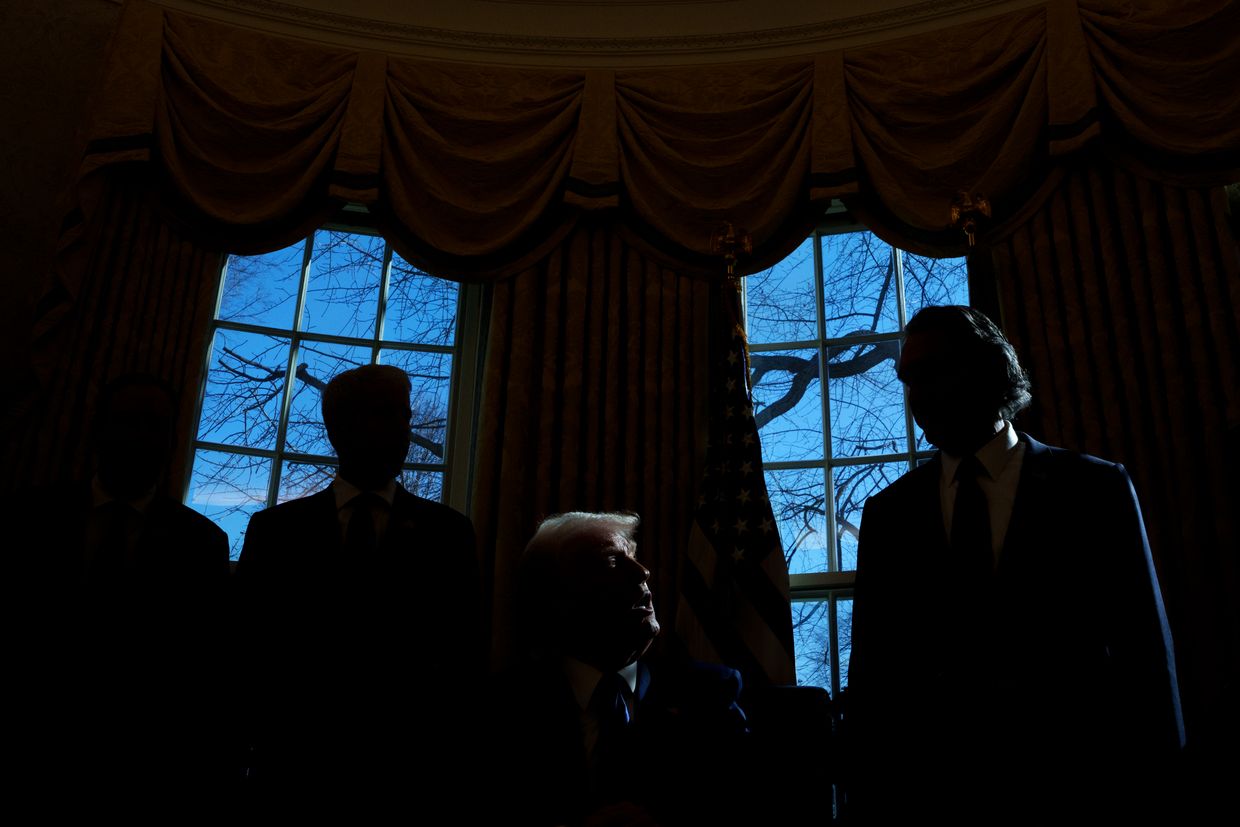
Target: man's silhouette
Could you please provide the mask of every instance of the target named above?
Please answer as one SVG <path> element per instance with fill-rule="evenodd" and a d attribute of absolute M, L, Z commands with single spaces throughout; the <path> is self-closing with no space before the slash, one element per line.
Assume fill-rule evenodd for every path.
<path fill-rule="evenodd" d="M 1135 493 L 1123 466 L 1045 445 L 1013 429 L 1009 421 L 1030 399 L 1029 384 L 1010 345 L 985 315 L 968 307 L 930 307 L 911 319 L 898 367 L 915 419 L 940 453 L 867 501 L 860 538 L 849 681 L 851 732 L 857 750 L 853 796 L 859 815 L 875 821 L 937 813 L 960 820 L 1004 823 L 1112 815 L 1153 804 L 1183 738 L 1171 640 Z"/>
<path fill-rule="evenodd" d="M 475 540 L 470 520 L 445 506 L 413 495 L 395 482 L 409 447 L 410 384 L 406 373 L 391 366 L 366 366 L 335 376 L 323 394 L 324 423 L 340 463 L 334 482 L 320 492 L 256 513 L 250 521 L 236 574 L 244 612 L 248 669 L 236 689 L 253 751 L 251 768 L 255 787 L 311 807 L 326 796 L 340 802 L 357 793 L 374 805 L 395 795 L 425 795 L 450 752 L 460 746 L 464 712 L 457 702 L 469 693 L 483 665 Z"/>
<path fill-rule="evenodd" d="M 526 549 L 519 568 L 518 598 L 523 636 L 529 647 L 528 660 L 500 679 L 491 703 L 497 752 L 497 821 L 525 824 L 707 824 L 737 815 L 741 789 L 720 782 L 729 774 L 749 775 L 741 763 L 748 725 L 737 703 L 741 678 L 733 669 L 697 663 L 654 661 L 644 656 L 660 629 L 648 583 L 649 572 L 636 558 L 636 515 L 571 512 L 544 520 Z"/>
<path fill-rule="evenodd" d="M 16 495 L 7 504 L 6 526 L 14 533 L 10 606 L 17 606 L 14 640 L 19 650 L 10 677 L 20 699 L 16 701 L 20 772 L 34 776 L 34 786 L 19 784 L 27 793 L 52 787 L 52 799 L 67 807 L 88 806 L 100 813 L 110 811 L 107 802 L 130 811 L 159 795 L 197 802 L 218 791 L 227 781 L 218 728 L 223 709 L 215 692 L 221 678 L 222 610 L 228 574 L 227 535 L 207 519 L 159 490 L 174 441 L 176 393 L 156 377 L 133 374 L 112 381 L 102 390 L 93 426 L 94 473 L 89 480 L 59 484 Z"/>

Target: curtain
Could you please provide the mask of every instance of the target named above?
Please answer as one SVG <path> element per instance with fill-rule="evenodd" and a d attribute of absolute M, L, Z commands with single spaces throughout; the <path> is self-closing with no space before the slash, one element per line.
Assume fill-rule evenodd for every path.
<path fill-rule="evenodd" d="M 295 238 L 342 200 L 362 201 L 376 209 L 401 253 L 441 275 L 464 279 L 501 279 L 531 266 L 561 241 L 581 212 L 605 211 L 631 244 L 680 272 L 719 276 L 709 237 L 723 220 L 749 230 L 755 247 L 745 272 L 769 266 L 791 250 L 829 198 L 848 196 L 886 240 L 939 255 L 959 253 L 962 239 L 950 225 L 950 203 L 959 191 L 988 196 L 995 232 L 1018 226 L 1050 193 L 1058 162 L 1099 141 L 1127 164 L 1163 181 L 1195 185 L 1221 182 L 1240 168 L 1240 8 L 1223 0 L 1175 4 L 1056 0 L 902 40 L 788 59 L 666 69 L 526 69 L 419 60 L 287 40 L 131 0 L 122 15 L 94 119 L 82 178 L 109 164 L 134 161 L 151 166 L 168 202 L 219 246 L 238 251 L 273 249 Z"/>
<path fill-rule="evenodd" d="M 494 285 L 485 361 L 472 510 L 486 571 L 493 572 L 493 649 L 496 666 L 505 663 L 513 653 L 512 587 L 519 556 L 541 518 L 569 510 L 633 510 L 641 516 L 638 557 L 652 572 L 651 586 L 666 638 L 674 627 L 678 591 L 677 559 L 688 539 L 701 476 L 708 393 L 707 357 L 711 283 L 678 276 L 641 255 L 605 226 L 581 226 L 537 266 Z"/>
<path fill-rule="evenodd" d="M 1240 687 L 1240 618 L 1234 598 L 1240 591 L 1240 527 L 1238 523 L 1234 459 L 1240 426 L 1240 278 L 1236 242 L 1226 224 L 1222 189 L 1184 188 L 1152 182 L 1100 161 L 1070 171 L 1054 194 L 1029 221 L 993 252 L 1005 327 L 1031 376 L 1035 403 L 1023 417 L 1025 427 L 1040 438 L 1125 463 L 1135 481 L 1175 634 L 1190 735 L 1198 744 L 1237 733 L 1235 703 Z M 1072 560 L 1051 561 L 1047 565 L 1071 570 Z"/>
<path fill-rule="evenodd" d="M 255 253 L 286 246 L 351 201 L 367 204 L 400 254 L 436 275 L 496 283 L 474 515 L 484 539 L 494 543 L 497 607 L 514 553 L 541 514 L 568 508 L 634 507 L 647 521 L 648 553 L 675 556 L 683 546 L 692 514 L 694 432 L 706 420 L 686 413 L 701 402 L 704 284 L 723 272 L 710 238 L 723 220 L 749 231 L 754 245 L 740 272 L 755 272 L 778 261 L 803 237 L 830 198 L 843 198 L 878 235 L 909 250 L 942 256 L 962 253 L 962 238 L 950 225 L 950 204 L 959 192 L 986 196 L 994 209 L 979 241 L 1055 251 L 1049 215 L 1084 216 L 1064 203 L 1072 161 L 1092 150 L 1162 186 L 1197 188 L 1232 180 L 1240 166 L 1240 6 L 1221 0 L 1178 3 L 1057 0 L 886 43 L 777 60 L 663 69 L 521 69 L 412 59 L 286 39 L 128 0 L 110 50 L 55 272 L 34 321 L 39 337 L 31 351 L 41 396 L 28 406 L 66 429 L 61 441 L 20 447 L 36 480 L 65 472 L 85 433 L 82 417 L 99 382 L 115 369 L 157 369 L 187 388 L 197 386 L 219 251 Z M 1116 328 L 1131 339 L 1159 328 L 1163 344 L 1186 347 L 1194 378 L 1223 376 L 1236 347 L 1218 333 L 1237 306 L 1234 285 L 1213 306 L 1170 289 L 1184 273 L 1182 247 L 1167 243 L 1144 259 L 1144 239 L 1111 227 L 1115 216 L 1097 210 L 1093 237 L 1124 246 L 1130 266 L 1146 266 L 1178 322 Z M 1076 345 L 1030 357 L 1043 392 L 1067 381 L 1091 399 L 1075 360 L 1104 337 L 1081 302 L 1063 301 L 1061 329 Z M 1152 435 L 1185 423 L 1143 398 L 1108 440 L 1131 431 L 1125 451 L 1157 443 Z M 1176 463 L 1162 445 L 1131 461 L 1148 498 Z M 1150 355 L 1145 362 L 1151 389 L 1193 388 Z M 112 187 L 118 176 L 133 180 L 175 223 Z M 1182 576 L 1185 596 L 1219 587 L 1200 566 Z M 122 329 L 97 309 L 134 314 L 143 300 L 158 306 Z M 1068 392 L 1062 390 L 1041 408 L 1067 424 Z M 1125 272 L 1103 270 L 1107 291 L 1127 283 Z M 669 621 L 675 583 L 657 582 Z M 1053 290 L 1026 273 L 1019 294 Z M 1205 524 L 1223 540 L 1219 509 L 1212 505 Z M 1210 320 L 1208 337 L 1189 324 L 1185 312 Z M 578 265 L 585 256 L 600 274 L 587 280 Z M 1211 434 L 1220 417 L 1201 399 Z M 1177 539 L 1161 541 L 1165 570 Z"/>
<path fill-rule="evenodd" d="M 220 254 L 198 246 L 153 207 L 147 189 L 138 182 L 109 182 L 93 227 L 76 229 L 73 242 L 62 253 L 62 260 L 72 263 L 64 272 L 72 277 L 57 279 L 38 303 L 32 350 L 40 361 L 34 367 L 48 379 L 25 402 L 23 428 L 6 448 L 7 484 L 19 488 L 84 477 L 90 472 L 90 427 L 97 394 L 110 379 L 135 371 L 165 378 L 179 394 L 177 432 L 181 436 L 165 481 L 182 481 L 189 473 L 188 443 L 196 425 L 194 418 L 203 361 L 221 263 Z"/>

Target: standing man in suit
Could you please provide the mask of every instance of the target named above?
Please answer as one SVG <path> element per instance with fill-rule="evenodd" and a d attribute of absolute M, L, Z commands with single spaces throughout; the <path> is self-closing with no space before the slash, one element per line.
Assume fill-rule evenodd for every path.
<path fill-rule="evenodd" d="M 322 411 L 327 433 L 340 461 L 335 480 L 323 491 L 258 512 L 251 518 L 236 573 L 248 640 L 248 665 L 237 690 L 248 713 L 254 787 L 309 808 L 326 799 L 366 801 L 376 805 L 396 794 L 415 794 L 411 779 L 418 762 L 453 764 L 449 752 L 457 749 L 464 711 L 457 704 L 481 672 L 484 660 L 475 540 L 470 520 L 449 508 L 406 492 L 396 481 L 410 444 L 410 382 L 403 370 L 372 364 L 336 375 L 323 392 Z"/>
<path fill-rule="evenodd" d="M 93 474 L 90 479 L 58 484 L 16 495 L 7 504 L 4 523 L 17 538 L 10 561 L 18 627 L 12 639 L 18 649 L 11 675 L 18 697 L 17 739 L 24 753 L 13 764 L 36 774 L 33 785 L 16 785 L 66 805 L 85 803 L 97 812 L 109 812 L 112 804 L 128 812 L 150 802 L 154 788 L 182 803 L 216 793 L 226 781 L 223 745 L 216 739 L 223 710 L 214 691 L 221 676 L 222 610 L 228 574 L 228 538 L 214 523 L 159 490 L 174 443 L 178 394 L 164 381 L 145 374 L 129 374 L 110 381 L 101 392 L 92 428 Z"/>
<path fill-rule="evenodd" d="M 1027 823 L 1081 816 L 1114 816 L 1154 806 L 1183 738 L 1172 643 L 1135 492 L 1123 466 L 1046 445 L 1015 431 L 1009 420 L 1030 402 L 1030 385 L 1010 345 L 986 315 L 967 307 L 927 307 L 910 320 L 898 370 L 916 420 L 939 454 L 867 501 L 860 538 L 849 679 L 851 734 L 857 753 L 851 798 L 862 821 L 940 814 L 962 822 Z"/>
<path fill-rule="evenodd" d="M 740 764 L 748 728 L 738 704 L 740 677 L 736 670 L 699 663 L 657 662 L 645 656 L 660 629 L 648 581 L 650 573 L 636 558 L 638 517 L 632 514 L 571 512 L 545 519 L 528 545 L 520 562 L 517 595 L 522 635 L 529 649 L 527 662 L 500 678 L 492 706 L 498 769 L 493 774 L 500 786 L 496 819 L 519 824 L 565 824 L 662 825 L 719 823 L 725 815 L 739 819 L 736 792 L 723 779 L 748 775 Z"/>

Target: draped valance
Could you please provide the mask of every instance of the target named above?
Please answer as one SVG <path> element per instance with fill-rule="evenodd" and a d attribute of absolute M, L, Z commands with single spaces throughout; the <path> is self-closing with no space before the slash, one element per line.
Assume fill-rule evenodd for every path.
<path fill-rule="evenodd" d="M 993 206 L 992 241 L 1029 214 L 1054 184 L 1061 158 L 1100 144 L 1114 158 L 1146 175 L 1181 184 L 1213 184 L 1238 176 L 1240 159 L 1240 4 L 1216 0 L 1177 4 L 1058 0 L 900 41 L 777 61 L 656 69 L 531 69 L 438 62 L 342 49 L 260 33 L 131 0 L 122 14 L 90 128 L 78 197 L 89 214 L 91 178 L 117 164 L 145 166 L 162 202 L 216 248 L 252 253 L 293 241 L 347 200 L 368 204 L 399 251 L 437 274 L 463 279 L 498 278 L 526 268 L 561 241 L 583 211 L 609 211 L 615 226 L 641 248 L 683 272 L 718 272 L 709 237 L 723 220 L 747 228 L 755 241 L 750 271 L 774 262 L 800 239 L 830 198 L 848 198 L 878 233 L 907 247 L 944 254 L 957 253 L 962 238 L 949 225 L 950 205 L 957 191 L 985 194 Z"/>

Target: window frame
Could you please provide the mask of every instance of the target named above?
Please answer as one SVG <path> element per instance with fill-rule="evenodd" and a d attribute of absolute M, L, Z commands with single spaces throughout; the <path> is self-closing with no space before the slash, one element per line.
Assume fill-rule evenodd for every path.
<path fill-rule="evenodd" d="M 296 462 L 337 468 L 337 457 L 286 450 L 289 422 L 296 385 L 295 375 L 301 343 L 317 343 L 369 348 L 371 364 L 381 364 L 380 351 L 407 351 L 450 355 L 451 363 L 444 441 L 444 455 L 442 463 L 402 462 L 402 470 L 441 473 L 441 502 L 461 512 L 468 513 L 483 356 L 485 349 L 484 312 L 489 293 L 484 285 L 457 281 L 456 316 L 452 345 L 416 343 L 383 339 L 392 274 L 393 246 L 378 229 L 367 210 L 361 205 L 347 205 L 331 220 L 314 229 L 301 240 L 302 258 L 292 323 L 286 328 L 219 319 L 228 273 L 229 254 L 223 254 L 192 419 L 194 437 L 189 441 L 181 501 L 189 504 L 197 452 L 208 451 L 249 456 L 271 462 L 263 509 L 277 505 L 285 462 Z M 199 439 L 198 435 L 216 347 L 216 333 L 221 330 L 288 339 L 288 357 L 275 444 L 269 449 Z M 364 338 L 311 332 L 302 329 L 316 236 L 322 232 L 339 232 L 383 239 L 384 247 L 377 310 L 372 335 Z"/>
<path fill-rule="evenodd" d="M 833 203 L 811 234 L 813 255 L 816 334 L 815 338 L 790 341 L 749 343 L 749 353 L 815 349 L 818 359 L 821 394 L 820 422 L 823 439 L 822 459 L 763 461 L 763 472 L 790 470 L 821 470 L 824 482 L 825 533 L 831 544 L 827 572 L 789 574 L 790 598 L 792 603 L 827 601 L 829 622 L 831 695 L 837 697 L 841 689 L 839 630 L 840 602 L 854 598 L 856 570 L 841 570 L 836 509 L 835 470 L 844 467 L 904 462 L 908 471 L 935 455 L 935 450 L 917 450 L 914 423 L 906 385 L 901 387 L 905 421 L 906 451 L 837 458 L 832 456 L 830 376 L 829 363 L 831 350 L 836 347 L 881 342 L 897 341 L 902 349 L 906 334 L 907 318 L 905 259 L 908 252 L 894 245 L 888 245 L 895 255 L 895 284 L 898 326 L 896 330 L 881 333 L 832 337 L 826 335 L 826 303 L 822 248 L 823 237 L 859 232 L 871 232 L 838 201 Z M 742 291 L 743 312 L 748 330 L 748 288 Z M 972 269 L 972 258 L 966 256 L 966 268 Z M 972 302 L 972 277 L 967 288 Z"/>

